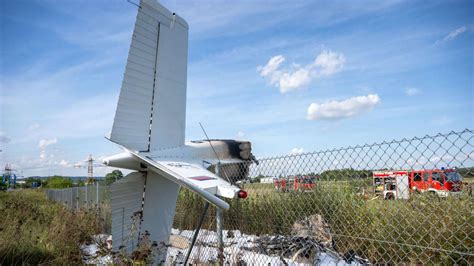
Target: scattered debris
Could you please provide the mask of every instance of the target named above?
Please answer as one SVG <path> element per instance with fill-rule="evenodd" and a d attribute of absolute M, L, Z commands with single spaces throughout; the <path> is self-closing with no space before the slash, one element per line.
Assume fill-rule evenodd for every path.
<path fill-rule="evenodd" d="M 331 255 L 338 260 L 343 260 L 336 252 L 333 252 L 318 241 L 311 237 L 307 236 L 283 236 L 262 236 L 255 241 L 256 246 L 247 250 L 273 256 L 277 256 L 281 258 L 291 258 L 291 261 L 301 263 L 305 263 L 314 264 L 317 260 L 320 253 L 324 252 Z"/>
<path fill-rule="evenodd" d="M 281 235 L 273 236 L 268 235 L 260 236 L 242 234 L 239 230 L 224 230 L 224 265 L 338 265 L 364 265 L 369 263 L 354 254 L 340 254 L 332 248 L 332 239 L 327 228 L 323 230 L 324 234 L 315 229 L 317 224 L 326 226 L 323 220 L 316 216 L 301 220 L 299 223 L 302 227 L 306 223 L 306 231 L 302 230 L 298 236 L 285 236 Z M 194 264 L 210 264 L 216 262 L 218 254 L 217 241 L 217 236 L 216 232 L 207 230 L 201 230 L 196 246 L 196 250 L 193 250 L 190 257 L 190 262 Z M 175 265 L 182 265 L 187 249 L 180 249 L 172 245 L 168 250 L 168 261 Z M 176 239 L 185 239 L 189 242 L 192 237 L 194 231 L 172 229 L 172 236 L 180 236 Z M 313 230 L 308 230 L 308 225 L 312 226 Z M 316 239 L 317 236 L 321 241 Z"/>
<path fill-rule="evenodd" d="M 267 235 L 259 236 L 242 234 L 239 230 L 224 230 L 224 265 L 337 265 L 365 265 L 370 263 L 358 256 L 352 251 L 341 255 L 332 248 L 332 240 L 326 224 L 318 214 L 300 220 L 293 226 L 293 230 L 300 230 L 299 232 L 295 231 L 295 235 L 289 236 L 278 235 L 274 236 Z M 137 260 L 148 261 L 149 257 L 142 257 L 164 249 L 163 244 L 147 243 L 151 245 L 142 245 L 134 253 L 124 257 L 120 252 L 112 252 L 110 243 L 111 237 L 107 235 L 96 235 L 90 244 L 80 246 L 83 251 L 85 264 L 116 264 L 125 263 L 131 264 Z M 218 261 L 217 232 L 202 229 L 198 239 L 190 257 L 190 262 L 194 265 L 203 265 L 214 264 Z M 190 230 L 184 230 L 172 229 L 169 246 L 167 245 L 166 263 L 172 265 L 183 265 L 184 260 L 194 231 Z"/>
<path fill-rule="evenodd" d="M 188 238 L 178 235 L 171 235 L 169 241 L 171 246 L 180 249 L 186 249 L 190 247 L 190 243 L 188 239 Z"/>
<path fill-rule="evenodd" d="M 112 240 L 110 235 L 103 234 L 99 234 L 92 237 L 91 241 L 88 242 L 81 245 L 80 249 L 81 248 L 83 256 L 83 262 L 86 264 L 105 264 L 112 263 L 112 257 L 110 253 L 112 247 L 111 244 L 111 240 Z"/>
<path fill-rule="evenodd" d="M 324 220 L 320 214 L 316 214 L 304 218 L 294 223 L 293 225 L 291 234 L 294 236 L 303 237 L 308 237 L 313 239 L 326 248 L 333 248 L 333 240 L 330 232 L 330 228 L 328 224 Z"/>

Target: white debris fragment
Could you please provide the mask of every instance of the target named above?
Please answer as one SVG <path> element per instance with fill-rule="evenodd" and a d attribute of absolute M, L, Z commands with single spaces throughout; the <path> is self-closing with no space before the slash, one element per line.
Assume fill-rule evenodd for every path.
<path fill-rule="evenodd" d="M 101 234 L 92 237 L 91 243 L 86 243 L 81 245 L 80 247 L 82 251 L 84 264 L 106 265 L 112 263 L 112 257 L 109 255 L 102 256 L 98 254 L 101 248 L 106 248 L 110 250 L 112 246 L 111 245 L 112 240 L 111 235 Z"/>
<path fill-rule="evenodd" d="M 225 264 L 234 265 L 313 265 L 313 263 L 302 263 L 286 258 L 282 258 L 275 256 L 271 256 L 259 253 L 251 250 L 257 245 L 255 243 L 259 236 L 242 234 L 239 230 L 224 230 L 223 233 Z M 199 234 L 198 239 L 190 255 L 189 262 L 196 264 L 201 264 L 214 263 L 218 261 L 217 235 L 216 232 L 202 229 Z M 319 252 L 314 259 L 314 265 L 361 265 L 355 262 L 349 264 L 340 258 L 324 252 Z M 176 247 L 178 245 L 172 245 L 168 248 L 167 255 L 167 262 L 171 264 L 183 265 L 188 248 L 181 249 Z M 179 236 L 180 241 L 187 241 L 189 246 L 195 231 L 187 230 L 181 230 L 172 229 L 172 235 Z"/>
<path fill-rule="evenodd" d="M 284 258 L 276 256 L 272 256 L 253 251 L 259 236 L 242 234 L 239 230 L 223 230 L 224 250 L 224 261 L 226 265 L 289 265 L 293 266 L 306 265 L 363 265 L 356 262 L 348 263 L 336 255 L 325 252 L 318 252 L 315 256 L 312 263 L 304 263 L 288 258 Z M 189 262 L 196 264 L 206 264 L 218 262 L 217 234 L 213 231 L 202 229 L 199 234 L 198 239 L 190 255 Z M 99 252 L 101 248 L 110 250 L 111 246 L 111 236 L 102 234 L 93 237 L 92 243 L 80 245 L 84 256 L 84 264 L 95 264 L 103 265 L 113 263 L 114 261 L 112 255 L 100 255 L 108 252 Z M 182 265 L 189 248 L 194 231 L 186 230 L 172 229 L 170 245 L 167 250 L 167 264 L 174 265 Z"/>

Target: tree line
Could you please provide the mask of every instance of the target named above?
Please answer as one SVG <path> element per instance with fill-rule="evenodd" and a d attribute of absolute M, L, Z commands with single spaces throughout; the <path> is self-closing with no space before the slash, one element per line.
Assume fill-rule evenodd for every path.
<path fill-rule="evenodd" d="M 109 185 L 123 177 L 123 173 L 119 170 L 114 170 L 106 175 L 105 178 L 101 180 L 92 178 L 92 179 L 88 178 L 74 182 L 72 178 L 65 176 L 56 175 L 49 177 L 45 179 L 36 177 L 30 177 L 26 178 L 24 183 L 22 184 L 17 183 L 16 186 L 18 188 L 39 188 L 37 187 L 46 188 L 53 188 L 57 189 L 62 188 L 78 187 L 99 183 L 99 185 Z"/>

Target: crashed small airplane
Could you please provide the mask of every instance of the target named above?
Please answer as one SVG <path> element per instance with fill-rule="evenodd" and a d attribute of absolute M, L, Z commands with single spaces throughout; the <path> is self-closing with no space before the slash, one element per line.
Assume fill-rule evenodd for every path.
<path fill-rule="evenodd" d="M 154 0 L 140 0 L 134 30 L 112 129 L 109 140 L 120 146 L 125 152 L 104 159 L 103 163 L 108 166 L 135 170 L 114 184 L 111 189 L 112 193 L 112 224 L 113 250 L 124 249 L 129 252 L 134 250 L 140 238 L 146 234 L 149 240 L 157 243 L 168 244 L 175 212 L 178 193 L 181 186 L 193 191 L 218 208 L 228 210 L 230 205 L 220 198 L 245 198 L 248 194 L 235 185 L 236 181 L 247 178 L 248 169 L 254 158 L 251 152 L 251 145 L 249 141 L 227 140 L 209 140 L 185 142 L 185 127 L 188 37 L 188 25 L 184 19 L 171 12 Z M 217 164 L 222 173 L 218 176 L 209 170 L 216 169 Z"/>

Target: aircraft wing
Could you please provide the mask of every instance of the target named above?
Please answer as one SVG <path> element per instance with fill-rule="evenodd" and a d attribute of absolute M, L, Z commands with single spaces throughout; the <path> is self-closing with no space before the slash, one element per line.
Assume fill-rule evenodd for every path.
<path fill-rule="evenodd" d="M 230 184 L 226 181 L 197 164 L 177 161 L 156 161 L 137 152 L 131 151 L 123 147 L 122 147 L 142 163 L 146 165 L 148 169 L 180 185 L 190 189 L 197 193 L 214 205 L 220 208 L 228 210 L 230 205 L 215 195 L 230 198 L 237 198 L 241 189 Z"/>

